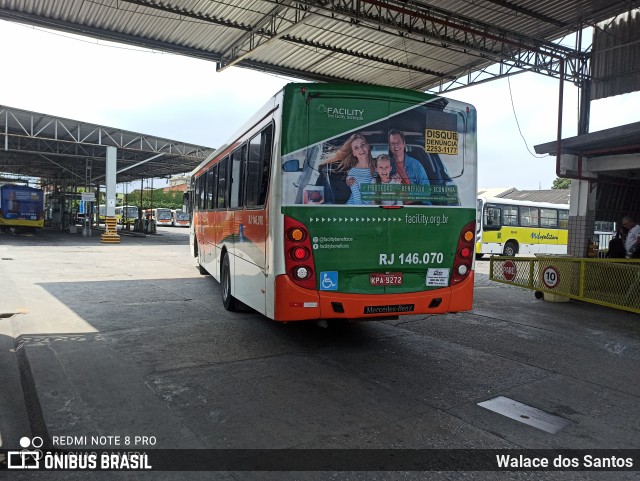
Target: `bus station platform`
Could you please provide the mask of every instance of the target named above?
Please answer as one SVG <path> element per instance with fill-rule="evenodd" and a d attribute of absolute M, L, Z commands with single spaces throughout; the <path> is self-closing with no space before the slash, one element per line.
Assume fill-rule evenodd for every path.
<path fill-rule="evenodd" d="M 639 458 L 635 470 L 607 469 L 596 471 L 483 471 L 456 458 L 457 450 L 551 450 L 556 453 L 605 449 L 621 456 L 640 450 L 640 318 L 636 313 L 572 299 L 565 303 L 544 302 L 533 297 L 531 288 L 491 280 L 490 268 L 503 273 L 504 262 L 511 259 L 518 272 L 530 269 L 527 258 L 476 260 L 474 309 L 465 313 L 401 317 L 397 320 L 345 323 L 322 328 L 313 323 L 277 324 L 248 309 L 233 313 L 223 309 L 219 284 L 209 276 L 201 276 L 189 250 L 187 229 L 158 227 L 160 235 L 145 237 L 123 236 L 118 245 L 101 245 L 99 236 L 85 237 L 58 231 L 44 231 L 31 236 L 0 235 L 0 449 L 17 449 L 21 438 L 43 438 L 44 445 L 69 449 L 182 449 L 282 449 L 291 455 L 274 471 L 258 471 L 238 460 L 212 473 L 196 463 L 188 470 L 90 474 L 97 479 L 323 480 L 327 479 L 374 480 L 636 480 Z M 398 472 L 383 472 L 371 454 L 410 450 L 445 450 L 453 459 L 446 469 L 425 473 L 406 466 Z M 330 449 L 360 457 L 359 469 L 312 471 L 291 462 L 299 449 Z M 85 480 L 87 472 L 10 472 L 10 479 Z M 557 267 L 562 283 L 570 271 Z M 127 435 L 135 444 L 123 445 Z"/>

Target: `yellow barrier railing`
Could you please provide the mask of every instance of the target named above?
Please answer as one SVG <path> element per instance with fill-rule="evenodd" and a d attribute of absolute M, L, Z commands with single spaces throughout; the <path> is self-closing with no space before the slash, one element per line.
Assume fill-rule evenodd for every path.
<path fill-rule="evenodd" d="M 493 256 L 490 261 L 490 278 L 495 281 L 531 289 L 542 292 L 638 313 L 640 313 L 640 260 L 578 258 L 563 256 L 551 256 L 530 258 L 520 257 L 503 257 Z"/>

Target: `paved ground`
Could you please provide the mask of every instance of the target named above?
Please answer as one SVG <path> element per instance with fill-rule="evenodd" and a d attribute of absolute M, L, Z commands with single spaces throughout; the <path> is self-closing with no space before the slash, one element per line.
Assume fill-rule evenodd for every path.
<path fill-rule="evenodd" d="M 530 291 L 494 283 L 488 279 L 488 260 L 477 261 L 476 304 L 470 313 L 435 316 L 408 316 L 396 321 L 358 323 L 323 329 L 313 324 L 276 324 L 249 310 L 231 314 L 222 307 L 219 285 L 209 276 L 200 276 L 189 254 L 187 230 L 160 228 L 158 237 L 123 237 L 120 245 L 101 245 L 98 238 L 47 231 L 34 236 L 0 236 L 0 446 L 14 448 L 22 436 L 42 436 L 48 443 L 58 436 L 154 436 L 157 448 L 505 448 L 640 449 L 640 318 L 636 315 L 578 302 L 552 303 L 536 300 Z M 416 473 L 307 473 L 231 472 L 155 473 L 144 479 L 428 479 L 637 479 L 637 472 L 474 473 L 470 472 Z M 562 418 L 567 426 L 553 434 L 477 406 L 500 395 Z M 12 479 L 86 479 L 85 472 L 15 474 Z M 123 474 L 101 473 L 97 478 L 120 479 Z"/>

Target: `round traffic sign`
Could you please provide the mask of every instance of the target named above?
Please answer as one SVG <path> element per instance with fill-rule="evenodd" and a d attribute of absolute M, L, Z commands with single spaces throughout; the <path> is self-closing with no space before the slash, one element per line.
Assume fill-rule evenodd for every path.
<path fill-rule="evenodd" d="M 502 272 L 504 277 L 507 281 L 512 281 L 516 278 L 517 271 L 516 267 L 513 261 L 508 260 L 506 261 L 505 261 L 502 268 Z"/>
<path fill-rule="evenodd" d="M 553 289 L 558 285 L 560 278 L 558 270 L 555 267 L 551 266 L 544 269 L 542 277 L 543 282 L 547 288 Z"/>

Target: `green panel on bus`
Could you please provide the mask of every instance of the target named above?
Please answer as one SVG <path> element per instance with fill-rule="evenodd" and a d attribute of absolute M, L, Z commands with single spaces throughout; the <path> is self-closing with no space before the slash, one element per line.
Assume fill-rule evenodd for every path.
<path fill-rule="evenodd" d="M 303 224 L 310 234 L 317 289 L 355 294 L 408 293 L 450 287 L 458 244 L 462 230 L 476 220 L 476 111 L 470 105 L 418 92 L 368 86 L 305 84 L 291 84 L 284 89 L 282 138 L 282 213 Z"/>
<path fill-rule="evenodd" d="M 291 206 L 283 208 L 283 213 L 305 225 L 310 237 L 316 272 L 316 280 L 320 290 L 333 290 L 338 292 L 372 294 L 414 292 L 449 287 L 458 238 L 465 226 L 474 220 L 475 209 L 457 209 L 433 207 L 428 209 L 388 209 L 368 207 L 323 207 Z M 398 273 L 402 278 L 401 284 L 390 286 L 372 285 L 371 274 Z M 323 286 L 324 273 L 330 273 L 335 285 Z"/>
<path fill-rule="evenodd" d="M 437 97 L 420 92 L 383 87 L 362 85 L 355 87 L 349 84 L 289 84 L 284 88 L 282 156 L 295 151 L 355 129 L 375 123 L 411 105 L 421 104 Z M 390 103 L 388 98 L 393 98 L 396 103 Z"/>

